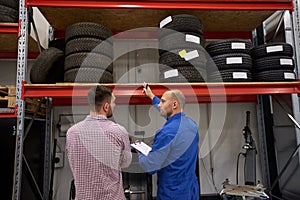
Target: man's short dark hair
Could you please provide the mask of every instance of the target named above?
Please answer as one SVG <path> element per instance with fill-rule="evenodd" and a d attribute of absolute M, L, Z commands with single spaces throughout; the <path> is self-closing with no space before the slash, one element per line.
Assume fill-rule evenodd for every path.
<path fill-rule="evenodd" d="M 88 102 L 90 106 L 90 109 L 94 111 L 99 109 L 104 102 L 108 102 L 110 103 L 112 95 L 112 91 L 109 87 L 103 86 L 95 86 L 91 88 L 88 93 Z"/>

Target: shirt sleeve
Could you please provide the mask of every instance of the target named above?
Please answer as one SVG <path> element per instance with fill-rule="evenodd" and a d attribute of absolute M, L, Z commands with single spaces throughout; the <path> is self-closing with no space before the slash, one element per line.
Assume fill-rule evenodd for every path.
<path fill-rule="evenodd" d="M 132 160 L 132 156 L 130 144 L 129 135 L 125 128 L 122 128 L 124 129 L 120 129 L 123 131 L 122 136 L 123 146 L 124 144 L 122 151 L 121 150 L 120 166 L 121 168 L 125 168 L 129 166 Z"/>
<path fill-rule="evenodd" d="M 155 139 L 153 145 L 152 144 L 152 149 L 147 156 L 146 156 L 142 154 L 139 155 L 139 163 L 142 168 L 150 174 L 152 174 L 156 173 L 159 169 L 163 168 L 165 163 L 169 163 L 167 161 L 170 154 L 171 146 L 172 137 L 166 133 L 160 135 L 165 135 L 164 137 L 160 137 Z"/>
<path fill-rule="evenodd" d="M 160 110 L 158 106 L 159 102 L 160 104 L 160 100 L 157 96 L 153 96 L 155 97 L 152 99 L 152 104 L 159 112 Z"/>

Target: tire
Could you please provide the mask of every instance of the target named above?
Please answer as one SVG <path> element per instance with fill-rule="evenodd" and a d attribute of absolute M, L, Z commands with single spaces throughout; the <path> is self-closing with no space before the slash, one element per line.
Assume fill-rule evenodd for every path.
<path fill-rule="evenodd" d="M 253 61 L 253 71 L 256 72 L 264 71 L 269 70 L 294 70 L 295 66 L 293 58 L 291 58 L 287 56 L 270 56 L 258 59 L 257 59 Z"/>
<path fill-rule="evenodd" d="M 0 5 L 1 5 L 11 8 L 16 9 L 14 10 L 19 10 L 19 0 L 0 0 Z"/>
<path fill-rule="evenodd" d="M 227 70 L 222 70 L 214 72 L 208 73 L 208 78 L 209 82 L 247 82 L 252 80 L 252 76 L 250 70 L 242 69 L 229 69 Z"/>
<path fill-rule="evenodd" d="M 64 66 L 65 71 L 69 70 L 69 69 L 82 67 L 85 68 L 98 68 L 104 70 L 106 70 L 112 73 L 112 59 L 104 55 L 95 53 L 75 53 L 70 55 L 65 58 L 65 68 Z"/>
<path fill-rule="evenodd" d="M 159 24 L 160 29 L 158 29 L 158 38 L 161 38 L 167 35 L 171 32 L 171 33 L 175 31 L 181 32 L 196 33 L 203 35 L 203 26 L 201 20 L 197 17 L 192 15 L 186 14 L 181 14 L 177 15 L 169 16 L 168 17 L 160 21 L 160 26 Z M 163 25 L 162 23 L 166 22 L 166 19 L 169 23 Z M 171 19 L 172 20 L 167 20 L 167 19 Z M 171 29 L 169 32 L 168 29 Z"/>
<path fill-rule="evenodd" d="M 201 49 L 202 51 L 203 47 L 201 45 L 202 40 L 203 42 L 203 38 L 201 37 L 196 36 L 192 34 L 185 34 L 179 33 L 175 33 L 166 36 L 159 40 L 159 49 L 165 51 L 170 51 L 176 49 Z M 186 38 L 190 36 L 191 37 L 193 37 L 198 40 L 199 43 L 191 42 Z"/>
<path fill-rule="evenodd" d="M 256 73 L 253 74 L 253 79 L 256 81 L 292 81 L 296 80 L 296 77 L 294 71 L 290 70 L 266 70 L 268 71 L 264 71 Z"/>
<path fill-rule="evenodd" d="M 102 54 L 107 56 L 113 59 L 113 45 L 107 42 L 100 39 L 94 38 L 77 38 L 67 42 L 65 49 L 65 52 L 66 56 L 71 55 L 69 54 L 80 53 L 89 52 Z"/>
<path fill-rule="evenodd" d="M 66 82 L 91 83 L 113 83 L 113 76 L 111 73 L 99 68 L 89 68 L 79 67 L 81 68 L 76 68 L 65 71 L 64 77 L 64 81 Z"/>
<path fill-rule="evenodd" d="M 67 27 L 65 37 L 66 42 L 68 42 L 70 40 L 77 38 L 85 38 L 87 37 L 92 38 L 96 38 L 104 40 L 108 39 L 107 41 L 110 43 L 112 43 L 109 38 L 113 35 L 112 34 L 111 30 L 104 26 L 100 24 L 89 22 L 80 22 L 71 25 Z"/>
<path fill-rule="evenodd" d="M 187 61 L 183 58 L 177 53 L 170 52 L 166 52 L 159 57 L 159 64 L 164 65 L 171 67 L 183 66 L 187 66 L 192 65 L 197 68 L 201 68 L 206 69 L 207 64 L 206 60 L 208 60 L 202 57 L 205 57 L 205 54 L 200 51 L 198 51 L 199 57 L 189 61 Z M 180 49 L 179 49 L 175 51 L 178 51 L 179 53 Z M 188 52 L 190 52 L 189 49 Z"/>
<path fill-rule="evenodd" d="M 199 70 L 192 66 L 180 66 L 171 68 L 164 66 L 160 66 L 160 82 L 169 82 L 167 83 L 174 82 L 204 82 L 206 79 L 206 71 L 203 69 Z"/>
<path fill-rule="evenodd" d="M 0 21 L 2 22 L 6 22 L 17 23 L 19 18 L 19 14 L 18 10 L 2 5 L 0 5 Z"/>
<path fill-rule="evenodd" d="M 251 41 L 247 40 L 239 39 L 229 39 L 225 40 L 221 40 L 208 44 L 205 49 L 206 49 L 208 53 L 212 56 L 231 53 L 239 53 L 250 54 L 250 49 L 252 48 L 252 44 Z"/>
<path fill-rule="evenodd" d="M 286 43 L 278 42 L 279 43 L 274 43 L 266 44 L 255 47 L 252 49 L 251 50 L 251 56 L 256 59 L 268 56 L 277 56 L 277 55 L 293 57 L 293 48 L 290 44 Z"/>
<path fill-rule="evenodd" d="M 252 60 L 251 56 L 247 54 L 237 53 L 233 53 L 231 54 L 224 54 L 212 57 L 212 58 L 219 70 L 234 69 L 245 69 L 250 70 L 252 67 Z M 208 70 L 210 70 L 209 67 Z"/>
<path fill-rule="evenodd" d="M 52 47 L 50 47 L 42 52 L 36 59 L 33 64 L 30 73 L 30 79 L 31 83 L 50 83 L 63 82 L 64 68 L 64 52 L 56 48 Z"/>

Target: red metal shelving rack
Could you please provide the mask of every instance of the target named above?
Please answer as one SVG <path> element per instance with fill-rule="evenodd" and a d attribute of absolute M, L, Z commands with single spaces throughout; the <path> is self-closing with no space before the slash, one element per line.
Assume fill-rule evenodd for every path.
<path fill-rule="evenodd" d="M 143 1 L 94 1 L 91 0 L 87 1 L 78 0 L 74 1 L 68 0 L 27 0 L 27 6 L 36 6 L 59 7 L 78 7 L 107 8 L 115 8 L 154 9 L 191 9 L 214 10 L 293 10 L 293 2 L 290 0 L 240 0 L 210 0 L 212 1 L 204 0 L 192 0 L 188 1 L 176 0 L 169 0 L 159 1 L 155 0 Z"/>
<path fill-rule="evenodd" d="M 243 102 L 256 101 L 256 95 L 261 94 L 285 94 L 300 93 L 300 84 L 299 80 L 294 82 L 256 82 L 234 83 L 192 83 L 188 84 L 184 83 L 149 83 L 153 92 L 159 96 L 168 89 L 180 89 L 186 95 L 188 103 L 201 103 L 228 102 Z M 89 84 L 63 83 L 61 84 L 24 84 L 23 88 L 24 94 L 24 98 L 31 97 L 52 97 L 54 105 L 67 105 L 73 102 L 74 103 L 84 103 L 89 89 L 98 84 Z M 142 93 L 142 88 L 141 84 L 101 84 L 112 88 L 115 95 L 116 95 L 118 104 L 146 104 L 150 103 L 149 99 Z"/>
<path fill-rule="evenodd" d="M 18 34 L 19 32 L 19 24 L 17 23 L 0 23 L 0 34 Z M 17 108 L 15 108 L 12 113 L 8 112 L 5 112 L 1 113 L 0 111 L 0 118 L 7 118 L 16 117 L 17 115 Z"/>

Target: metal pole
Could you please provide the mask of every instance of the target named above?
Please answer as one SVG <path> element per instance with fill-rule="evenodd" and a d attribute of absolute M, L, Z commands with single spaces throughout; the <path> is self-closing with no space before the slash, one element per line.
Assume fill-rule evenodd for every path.
<path fill-rule="evenodd" d="M 12 199 L 17 200 L 21 199 L 21 192 L 22 170 L 22 166 L 23 144 L 24 122 L 25 122 L 24 115 L 25 107 L 25 103 L 22 99 L 22 84 L 25 79 L 27 64 L 27 59 L 28 51 L 27 53 L 28 41 L 27 43 L 28 35 L 28 21 L 27 8 L 25 8 L 25 0 L 19 0 L 19 20 L 20 26 L 18 42 L 18 53 L 17 66 L 16 89 L 16 103 L 18 107 L 17 116 L 17 128 L 16 143 L 15 158 L 14 175 L 14 179 Z"/>

